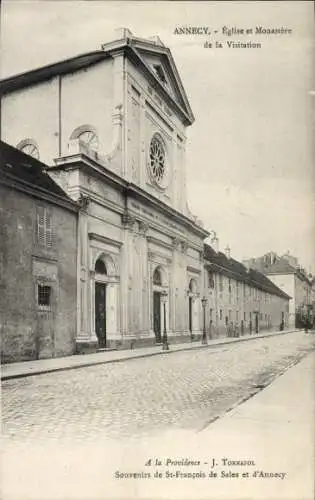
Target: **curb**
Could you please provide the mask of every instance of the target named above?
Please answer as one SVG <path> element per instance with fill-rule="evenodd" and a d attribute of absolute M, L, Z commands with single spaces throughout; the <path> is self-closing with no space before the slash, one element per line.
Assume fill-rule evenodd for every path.
<path fill-rule="evenodd" d="M 293 330 L 288 330 L 279 332 L 269 333 L 258 335 L 253 334 L 252 336 L 241 338 L 243 337 L 232 338 L 223 342 L 218 343 L 185 347 L 179 349 L 164 351 L 160 351 L 121 358 L 98 361 L 94 362 L 88 361 L 81 364 L 75 365 L 51 368 L 40 368 L 40 369 L 25 373 L 20 373 L 4 375 L 1 375 L 1 381 L 16 379 L 56 372 L 65 371 L 112 363 L 117 363 L 161 355 L 170 354 L 174 354 L 179 352 L 196 350 L 207 349 L 214 349 L 229 344 L 249 341 L 257 339 L 278 336 L 296 332 L 300 330 L 295 329 Z"/>

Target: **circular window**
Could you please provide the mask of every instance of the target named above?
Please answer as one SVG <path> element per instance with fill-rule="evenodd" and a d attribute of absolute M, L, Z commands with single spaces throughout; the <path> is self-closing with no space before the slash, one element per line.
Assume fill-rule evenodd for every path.
<path fill-rule="evenodd" d="M 156 136 L 154 136 L 151 141 L 150 145 L 149 160 L 150 168 L 152 175 L 154 179 L 157 183 L 161 183 L 165 175 L 166 167 L 166 158 L 165 149 L 163 145 L 161 140 Z"/>
<path fill-rule="evenodd" d="M 88 130 L 83 132 L 82 132 L 78 137 L 80 141 L 81 141 L 87 146 L 91 149 L 95 150 L 98 149 L 98 138 L 95 132 L 91 131 L 92 130 Z"/>

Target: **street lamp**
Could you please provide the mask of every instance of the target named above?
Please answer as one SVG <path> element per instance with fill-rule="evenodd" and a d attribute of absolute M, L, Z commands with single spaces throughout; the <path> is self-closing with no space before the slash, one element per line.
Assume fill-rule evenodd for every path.
<path fill-rule="evenodd" d="M 201 301 L 202 302 L 203 312 L 203 329 L 202 340 L 202 344 L 206 345 L 208 344 L 206 332 L 206 310 L 207 298 L 205 297 L 203 297 Z"/>
<path fill-rule="evenodd" d="M 168 342 L 166 326 L 166 308 L 167 296 L 167 292 L 165 291 L 164 290 L 161 294 L 163 306 L 164 318 L 164 324 L 162 340 L 162 345 L 163 345 L 162 349 L 165 350 L 169 350 L 169 346 Z"/>

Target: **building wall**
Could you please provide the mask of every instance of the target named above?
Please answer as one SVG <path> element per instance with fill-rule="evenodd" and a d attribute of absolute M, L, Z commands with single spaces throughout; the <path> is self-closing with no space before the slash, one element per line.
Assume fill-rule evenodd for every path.
<path fill-rule="evenodd" d="M 272 282 L 291 297 L 289 304 L 289 323 L 292 328 L 295 324 L 296 300 L 295 279 L 294 274 L 271 274 L 267 276 Z"/>
<path fill-rule="evenodd" d="M 14 146 L 26 138 L 32 139 L 38 144 L 41 162 L 52 166 L 56 157 L 68 155 L 69 151 L 69 143 L 72 133 L 79 127 L 83 125 L 90 125 L 96 129 L 99 139 L 99 152 L 105 155 L 110 152 L 113 140 L 112 120 L 114 91 L 113 69 L 113 62 L 109 59 L 85 69 L 61 76 L 57 76 L 47 81 L 41 82 L 5 95 L 2 99 L 2 140 Z"/>
<path fill-rule="evenodd" d="M 0 226 L 1 230 L 0 247 L 1 284 L 0 307 L 2 321 L 1 328 L 2 337 L 1 350 L 2 361 L 7 362 L 54 357 L 73 354 L 75 346 L 76 314 L 76 215 L 71 212 L 46 201 L 37 199 L 18 191 L 0 185 Z M 52 215 L 54 231 L 52 250 L 39 246 L 36 237 L 36 218 L 38 209 L 48 209 Z M 51 287 L 51 306 L 38 305 L 38 284 Z"/>
<path fill-rule="evenodd" d="M 257 320 L 258 332 L 270 330 L 279 330 L 282 319 L 283 312 L 284 327 L 289 327 L 289 302 L 288 300 L 266 292 L 242 282 L 228 277 L 221 273 L 212 273 L 205 267 L 204 278 L 204 294 L 207 299 L 206 322 L 206 329 L 211 337 L 230 335 L 229 328 L 236 329 L 239 334 L 255 333 L 256 329 L 256 314 L 258 319 Z"/>
<path fill-rule="evenodd" d="M 1 117 L 2 121 L 1 132 L 1 139 L 11 145 L 15 147 L 23 140 L 28 138 L 33 140 L 38 144 L 40 155 L 40 160 L 49 165 L 53 163 L 53 158 L 57 157 L 59 153 L 58 143 L 59 143 L 59 116 L 58 101 L 59 97 L 58 78 L 56 77 L 50 80 L 10 93 L 1 98 Z"/>

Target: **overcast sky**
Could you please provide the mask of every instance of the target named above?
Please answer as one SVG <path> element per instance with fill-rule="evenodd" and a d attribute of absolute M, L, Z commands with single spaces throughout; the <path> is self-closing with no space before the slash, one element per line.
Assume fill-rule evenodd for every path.
<path fill-rule="evenodd" d="M 173 2 L 47 1 L 7 0 L 2 3 L 2 75 L 5 76 L 96 48 L 114 37 L 114 29 L 127 26 L 136 36 L 143 37 L 158 35 L 171 49 L 196 118 L 195 124 L 188 130 L 187 163 L 189 205 L 192 211 L 203 220 L 206 228 L 215 230 L 219 237 L 221 251 L 230 244 L 232 256 L 238 259 L 261 255 L 271 249 L 280 254 L 288 250 L 299 258 L 302 265 L 315 272 L 315 245 L 314 120 L 315 102 L 314 65 L 314 7 L 311 1 L 249 2 Z M 211 37 L 225 44 L 227 40 L 261 42 L 262 49 L 210 49 L 203 48 L 203 44 L 209 37 L 174 34 L 175 27 L 184 26 L 206 26 L 219 32 Z M 224 25 L 247 29 L 260 25 L 269 28 L 286 27 L 293 30 L 291 35 L 263 36 L 223 36 L 221 30 Z"/>

